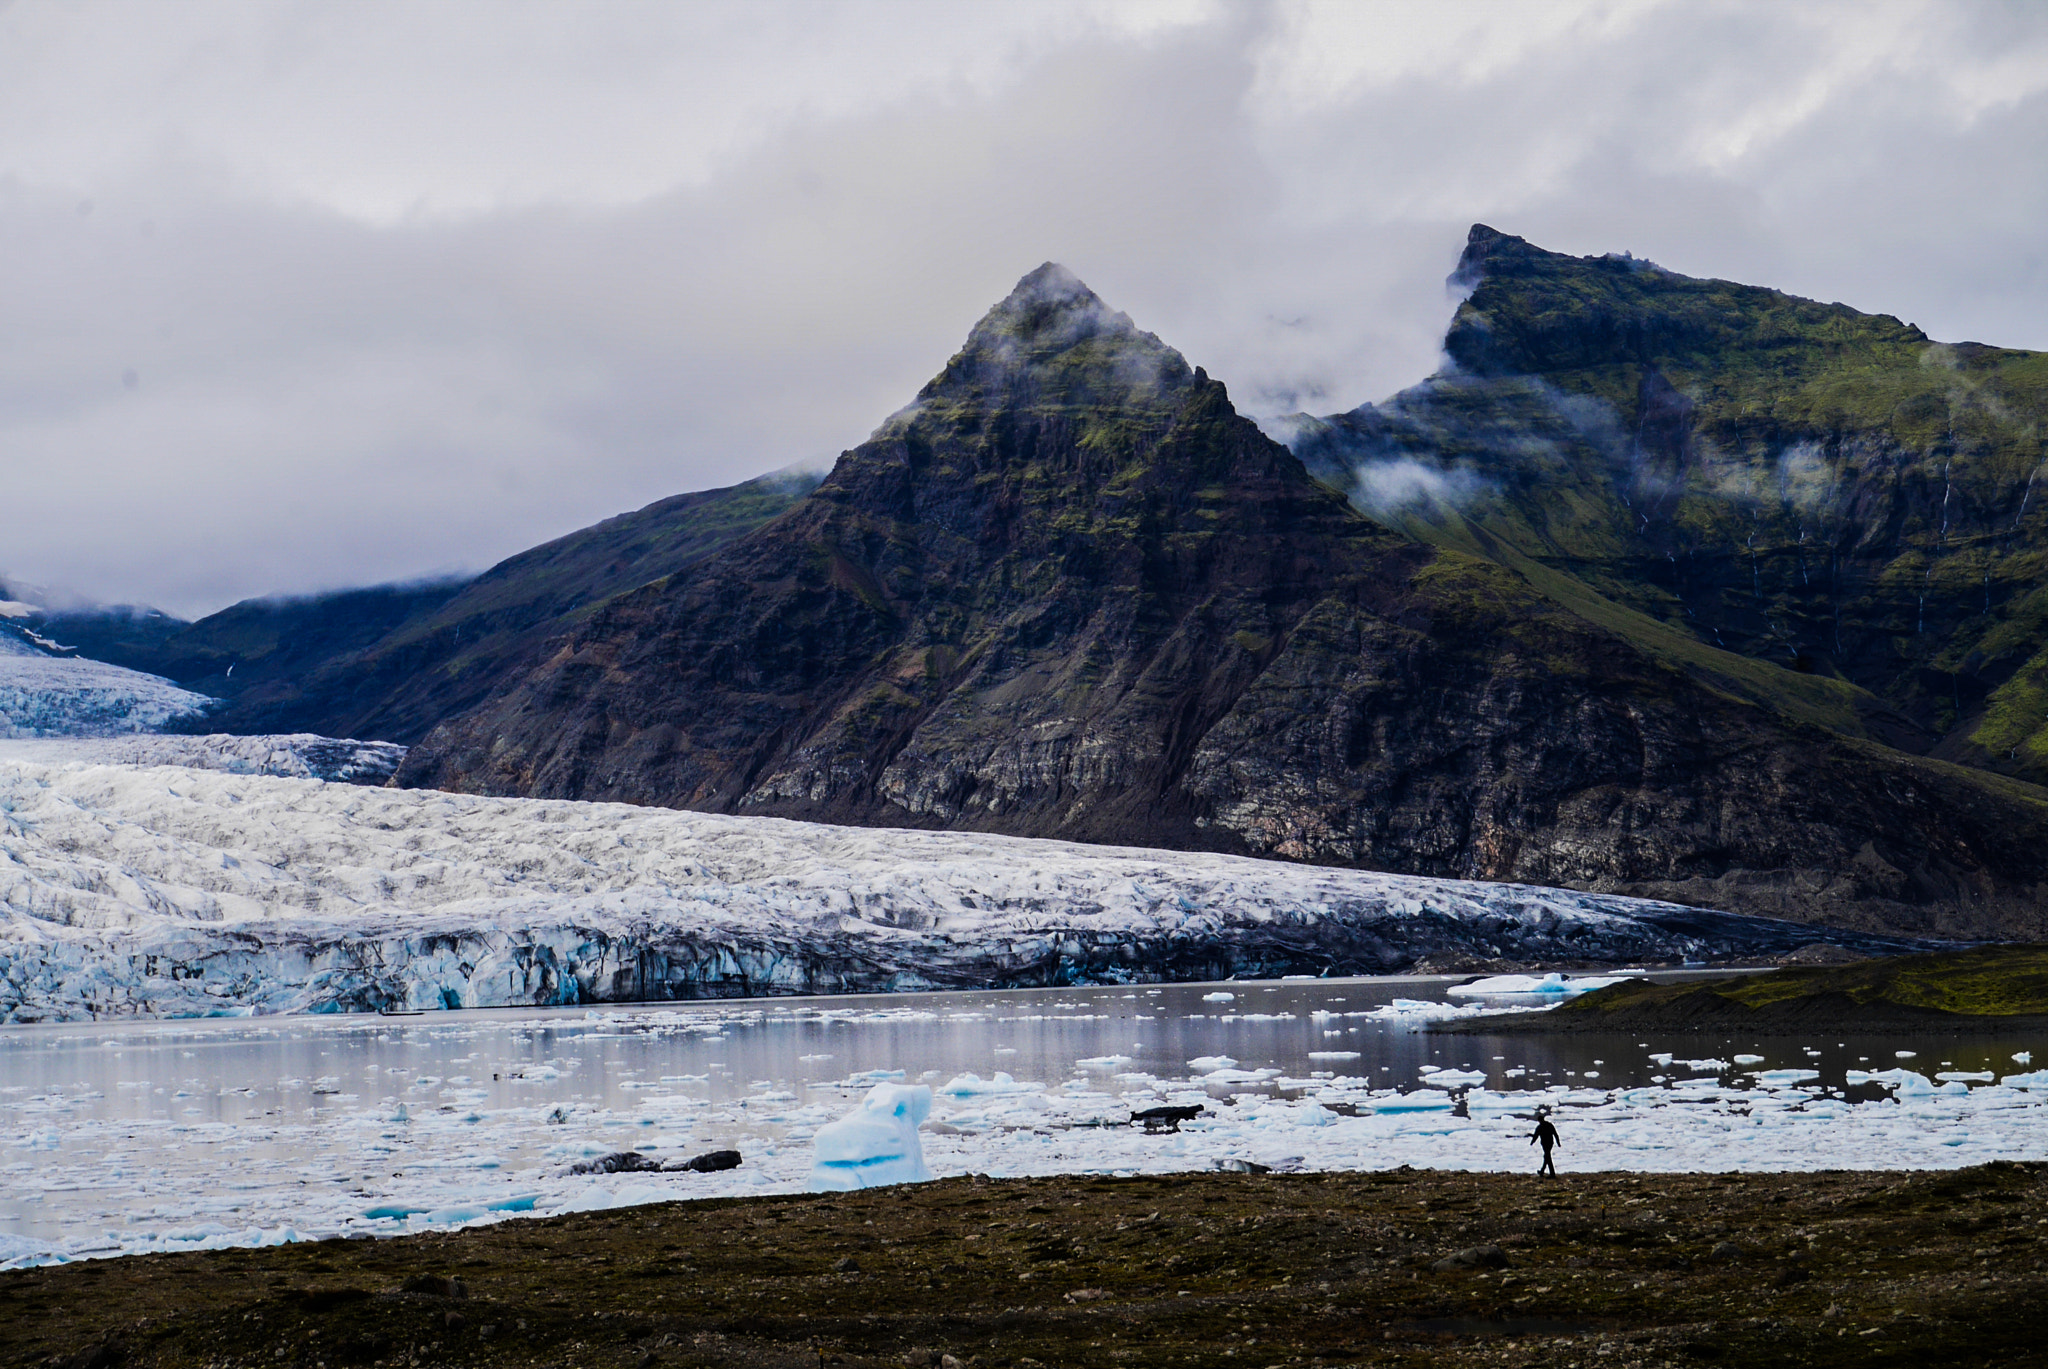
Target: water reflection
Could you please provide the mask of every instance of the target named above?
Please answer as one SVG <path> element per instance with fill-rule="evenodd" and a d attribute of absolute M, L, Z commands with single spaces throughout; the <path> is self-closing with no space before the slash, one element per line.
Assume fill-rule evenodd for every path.
<path fill-rule="evenodd" d="M 77 1025 L 0 1030 L 0 1233 L 45 1239 L 164 1223 L 275 1221 L 287 1198 L 325 1186 L 336 1196 L 321 1212 L 381 1210 L 403 1189 L 456 1175 L 503 1184 L 602 1148 L 735 1146 L 770 1157 L 883 1076 L 944 1085 L 962 1075 L 1010 1075 L 1009 1090 L 954 1099 L 970 1124 L 987 1096 L 1092 1099 L 1103 1120 L 1120 1120 L 1114 1105 L 1198 1092 L 1252 1119 L 1257 1101 L 1324 1094 L 1340 1114 L 1371 1092 L 1437 1086 L 1501 1096 L 1568 1088 L 1576 1099 L 1658 1106 L 1663 1092 L 1690 1080 L 1738 1089 L 1778 1075 L 1788 1109 L 1881 1099 L 1886 1090 L 1848 1077 L 1907 1064 L 1926 1073 L 2014 1073 L 2013 1056 L 2041 1050 L 2038 1038 L 1818 1036 L 1743 1040 L 1722 1034 L 1656 1041 L 1616 1035 L 1438 1035 L 1384 1015 L 1398 999 L 1443 1003 L 1454 978 L 1404 978 L 1085 988 L 573 1009 L 472 1011 L 399 1018 L 337 1017 Z M 795 1182 L 800 1159 L 750 1168 L 747 1182 Z"/>

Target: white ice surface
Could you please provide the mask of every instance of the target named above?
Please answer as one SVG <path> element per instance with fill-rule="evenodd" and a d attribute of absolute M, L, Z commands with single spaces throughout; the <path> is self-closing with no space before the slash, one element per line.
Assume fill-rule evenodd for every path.
<path fill-rule="evenodd" d="M 0 754 L 0 1020 L 388 1008 L 420 1009 L 716 994 L 962 986 L 1091 953 L 1112 977 L 1178 946 L 1230 947 L 1265 938 L 1366 935 L 1382 944 L 1438 938 L 1454 923 L 1483 943 L 1596 951 L 1684 942 L 1630 914 L 1670 906 L 1608 895 L 1331 869 L 1203 853 L 1163 852 L 956 833 L 850 828 L 629 806 L 387 790 L 203 769 L 36 760 Z M 173 739 L 150 739 L 144 760 L 174 748 Z"/>
<path fill-rule="evenodd" d="M 0 737 L 103 736 L 153 731 L 174 720 L 202 712 L 213 701 L 159 677 L 84 658 L 50 656 L 35 651 L 9 634 L 0 633 Z"/>

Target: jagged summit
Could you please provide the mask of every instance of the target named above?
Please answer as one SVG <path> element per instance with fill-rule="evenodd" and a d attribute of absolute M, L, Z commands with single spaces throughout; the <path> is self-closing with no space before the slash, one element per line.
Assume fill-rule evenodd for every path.
<path fill-rule="evenodd" d="M 1133 404 L 1149 409 L 1169 401 L 1192 382 L 1194 373 L 1180 354 L 1151 333 L 1140 331 L 1127 314 L 1113 310 L 1079 278 L 1058 263 L 1046 262 L 1028 274 L 972 328 L 960 352 L 918 395 L 920 404 L 936 400 L 1095 408 Z"/>
<path fill-rule="evenodd" d="M 1021 278 L 1009 296 L 992 308 L 984 323 L 999 316 L 1018 317 L 1029 315 L 1048 317 L 1057 312 L 1078 309 L 1094 311 L 1107 310 L 1102 301 L 1082 280 L 1061 264 L 1047 261 Z"/>
<path fill-rule="evenodd" d="M 1470 228 L 1466 244 L 1454 270 L 1446 281 L 1451 287 L 1469 290 L 1475 288 L 1484 277 L 1489 263 L 1496 258 L 1533 255 L 1540 256 L 1556 255 L 1534 246 L 1521 237 L 1503 233 L 1485 224 L 1475 223 Z"/>

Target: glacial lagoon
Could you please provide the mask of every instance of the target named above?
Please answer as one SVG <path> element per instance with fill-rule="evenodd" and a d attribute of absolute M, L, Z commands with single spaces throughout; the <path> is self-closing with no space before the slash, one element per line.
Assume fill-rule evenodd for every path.
<path fill-rule="evenodd" d="M 1513 1170 L 1535 1167 L 1527 1135 L 1537 1105 L 1554 1110 L 1562 1170 L 1754 1170 L 1945 1167 L 2048 1155 L 2048 1041 L 2022 1037 L 1635 1037 L 1430 1034 L 1429 1019 L 1540 1000 L 1453 994 L 1461 979 L 1438 977 L 1146 985 L 556 1009 L 125 1022 L 0 1029 L 0 1266 L 119 1254 L 387 1234 L 670 1199 L 799 1191 L 808 1185 L 812 1136 L 882 1080 L 929 1084 L 937 1094 L 922 1146 L 936 1174 L 1152 1173 L 1220 1168 Z M 570 1174 L 570 1166 L 622 1150 L 673 1161 L 722 1147 L 741 1150 L 745 1163 L 725 1173 Z M 1206 1108 L 1177 1134 L 1124 1126 L 1133 1110 L 1168 1103 Z"/>

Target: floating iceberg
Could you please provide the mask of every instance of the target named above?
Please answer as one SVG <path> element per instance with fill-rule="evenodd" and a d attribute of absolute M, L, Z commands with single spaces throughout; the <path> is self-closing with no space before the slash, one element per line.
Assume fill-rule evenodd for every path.
<path fill-rule="evenodd" d="M 1573 997 L 1626 980 L 1632 975 L 1592 976 L 1571 977 L 1553 972 L 1541 976 L 1517 975 L 1501 975 L 1485 977 L 1466 984 L 1453 986 L 1446 992 L 1455 997 L 1487 997 L 1532 995 L 1550 997 Z"/>
<path fill-rule="evenodd" d="M 814 1143 L 814 1162 L 809 1179 L 812 1191 L 844 1191 L 902 1183 L 929 1181 L 935 1177 L 925 1162 L 917 1129 L 930 1114 L 933 1092 L 924 1085 L 877 1084 L 851 1113 L 818 1129 Z"/>
<path fill-rule="evenodd" d="M 988 1095 L 1029 1094 L 1044 1092 L 1045 1085 L 1040 1082 L 1017 1082 L 1008 1072 L 996 1071 L 992 1079 L 984 1080 L 972 1072 L 964 1072 L 940 1087 L 936 1092 L 951 1097 L 964 1097 Z"/>

